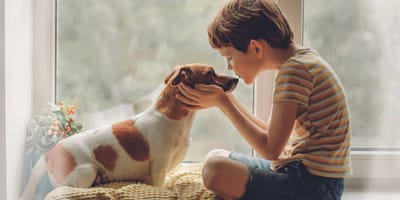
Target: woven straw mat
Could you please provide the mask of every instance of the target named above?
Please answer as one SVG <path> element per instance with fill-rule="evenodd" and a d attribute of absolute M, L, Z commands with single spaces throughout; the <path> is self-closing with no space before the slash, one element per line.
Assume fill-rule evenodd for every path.
<path fill-rule="evenodd" d="M 210 200 L 219 199 L 214 193 L 206 189 L 203 184 L 201 174 L 202 163 L 184 164 L 179 165 L 173 170 L 168 173 L 164 185 L 161 187 L 157 187 L 139 183 L 123 182 L 116 182 L 97 186 L 90 188 L 77 188 L 65 186 L 57 188 L 51 192 L 46 196 L 45 200 L 133 200 L 140 199 L 163 200 Z"/>

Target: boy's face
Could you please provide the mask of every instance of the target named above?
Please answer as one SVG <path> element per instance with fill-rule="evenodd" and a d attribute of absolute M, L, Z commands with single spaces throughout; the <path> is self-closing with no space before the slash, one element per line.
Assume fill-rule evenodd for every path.
<path fill-rule="evenodd" d="M 254 80 L 256 77 L 258 70 L 260 67 L 260 61 L 257 57 L 253 52 L 251 48 L 245 53 L 234 48 L 234 47 L 229 46 L 227 47 L 223 47 L 215 49 L 227 60 L 227 66 L 228 70 L 234 70 L 235 74 L 239 76 L 246 84 L 250 84 L 254 82 Z"/>

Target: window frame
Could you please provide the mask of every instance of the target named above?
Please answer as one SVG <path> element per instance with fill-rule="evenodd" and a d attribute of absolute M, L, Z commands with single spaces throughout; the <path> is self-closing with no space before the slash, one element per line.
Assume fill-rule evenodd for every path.
<path fill-rule="evenodd" d="M 52 15 L 51 10 L 52 0 L 34 1 L 6 0 L 1 2 L 2 9 L 4 14 L 3 23 L 4 49 L 4 72 L 1 76 L 5 82 L 1 89 L 0 94 L 4 108 L 4 119 L 1 119 L 1 129 L 4 133 L 1 137 L 1 157 L 6 156 L 2 160 L 5 164 L 5 178 L 0 181 L 1 188 L 0 199 L 18 199 L 21 185 L 25 135 L 25 125 L 32 116 L 32 111 L 33 107 L 40 109 L 44 106 L 37 106 L 37 98 L 42 98 L 47 94 L 51 94 L 52 90 L 45 90 L 47 85 L 39 85 L 42 84 L 52 84 L 46 78 L 52 74 L 39 74 L 40 70 L 48 69 L 39 62 L 51 60 L 52 57 L 41 51 L 46 47 L 51 47 L 51 40 L 46 36 L 51 36 L 51 24 Z M 39 81 L 42 77 L 46 77 L 44 82 Z M 45 105 L 50 101 L 45 101 Z"/>
<path fill-rule="evenodd" d="M 34 86 L 33 101 L 42 103 L 33 104 L 33 112 L 38 111 L 45 106 L 43 102 L 54 102 L 55 98 L 55 63 L 56 47 L 55 38 L 57 31 L 55 11 L 57 1 L 46 0 L 40 5 L 33 8 L 37 12 L 47 12 L 47 14 L 41 15 L 37 15 L 36 21 L 43 21 L 43 23 L 34 23 L 35 34 L 40 35 L 45 35 L 40 38 L 33 38 L 34 45 L 39 43 L 44 41 L 46 45 L 36 45 L 34 46 L 35 58 L 41 60 L 41 62 L 35 62 L 33 68 L 35 77 L 39 74 L 46 74 L 34 79 Z M 353 146 L 351 153 L 351 160 L 353 168 L 353 175 L 346 179 L 346 188 L 365 189 L 371 188 L 378 189 L 387 189 L 389 188 L 396 189 L 400 188 L 400 151 L 396 150 L 371 148 L 367 149 L 361 149 Z M 272 100 L 273 78 L 275 74 L 272 72 L 265 72 L 256 79 L 254 86 L 254 108 L 253 112 L 260 118 L 267 120 L 270 112 Z M 303 29 L 302 25 L 303 19 L 303 0 L 279 0 L 278 2 L 286 14 L 295 33 L 295 41 L 302 45 L 302 37 Z M 41 8 L 43 5 L 46 9 Z M 47 18 L 51 15 L 51 19 Z"/>
<path fill-rule="evenodd" d="M 5 4 L 4 0 L 0 0 L 0 13 L 3 13 L 0 16 L 0 55 L 0 110 L 2 111 L 0 114 L 0 160 L 2 161 L 0 164 L 0 199 L 6 199 L 7 193 L 7 189 L 6 185 L 7 181 L 6 176 L 7 175 L 6 168 L 6 154 L 6 137 L 5 135 L 6 131 L 5 124 L 6 126 L 5 113 L 6 105 L 5 107 L 6 101 L 6 89 L 5 80 L 6 80 L 5 67 L 5 22 L 4 24 L 5 14 L 4 16 L 5 10 Z"/>

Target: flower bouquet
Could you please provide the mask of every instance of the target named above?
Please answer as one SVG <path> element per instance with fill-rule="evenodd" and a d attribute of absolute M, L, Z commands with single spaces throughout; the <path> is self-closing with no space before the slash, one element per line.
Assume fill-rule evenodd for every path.
<path fill-rule="evenodd" d="M 60 101 L 57 105 L 51 104 L 51 109 L 49 110 L 44 109 L 39 115 L 35 115 L 29 122 L 26 127 L 25 150 L 24 163 L 22 171 L 22 183 L 20 189 L 21 193 L 32 172 L 32 169 L 41 156 L 45 154 L 50 149 L 59 141 L 63 139 L 71 136 L 80 132 L 82 125 L 81 121 L 76 118 L 76 106 L 74 103 L 70 103 L 66 101 Z M 37 200 L 44 199 L 47 193 L 51 191 L 52 188 L 48 176 L 40 181 L 35 197 L 31 200 Z"/>
<path fill-rule="evenodd" d="M 26 130 L 25 149 L 25 153 L 29 155 L 34 152 L 37 153 L 42 154 L 46 152 L 56 144 L 60 140 L 73 135 L 79 133 L 83 126 L 82 125 L 81 121 L 77 119 L 76 114 L 76 105 L 73 103 L 68 103 L 64 101 L 60 101 L 57 105 L 51 104 L 51 110 L 43 110 L 40 114 L 35 116 L 31 119 L 27 125 Z"/>

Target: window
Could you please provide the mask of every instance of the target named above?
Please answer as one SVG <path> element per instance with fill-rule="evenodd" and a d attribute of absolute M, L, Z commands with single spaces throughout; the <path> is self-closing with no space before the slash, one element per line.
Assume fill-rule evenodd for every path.
<path fill-rule="evenodd" d="M 278 0 L 294 30 L 296 42 L 316 49 L 335 69 L 343 83 L 347 92 L 352 120 L 352 145 L 351 160 L 354 174 L 346 180 L 346 188 L 351 189 L 374 190 L 393 189 L 397 191 L 400 186 L 400 175 L 398 171 L 400 164 L 399 137 L 395 128 L 389 132 L 381 132 L 380 128 L 388 125 L 388 121 L 380 125 L 386 116 L 372 103 L 368 104 L 375 109 L 368 110 L 366 103 L 372 101 L 376 103 L 387 104 L 391 101 L 392 117 L 386 118 L 389 120 L 399 116 L 394 109 L 400 105 L 391 99 L 398 97 L 398 93 L 386 93 L 386 98 L 377 99 L 377 93 L 383 95 L 382 91 L 376 89 L 378 84 L 385 80 L 385 84 L 398 84 L 399 80 L 394 78 L 395 74 L 399 75 L 399 67 L 393 62 L 394 57 L 399 50 L 399 41 L 397 24 L 399 16 L 394 10 L 399 7 L 399 3 L 393 0 L 384 2 L 371 0 L 363 1 L 353 1 L 337 0 L 328 2 L 315 0 Z M 389 77 L 376 77 L 380 80 L 366 82 L 363 76 L 367 74 L 372 77 L 376 73 L 382 73 L 384 71 L 394 73 Z M 367 71 L 369 63 L 375 63 L 375 72 L 371 69 Z M 384 50 L 388 44 L 393 44 L 388 48 L 392 51 L 384 55 Z M 368 128 L 376 130 L 373 137 Z M 390 65 L 382 63 L 386 61 L 392 61 Z M 372 118 L 376 120 L 363 121 Z M 379 38 L 372 35 L 379 34 Z M 359 99 L 362 94 L 364 99 Z M 372 56 L 372 52 L 378 53 Z M 376 86 L 372 83 L 377 81 Z M 360 130 L 367 130 L 366 133 Z M 381 36 L 382 32 L 386 35 Z M 360 80 L 364 80 L 362 84 Z M 395 126 L 394 122 L 391 126 Z"/>
<path fill-rule="evenodd" d="M 400 120 L 400 65 L 397 59 L 400 52 L 400 16 L 398 12 L 400 2 L 396 0 L 387 0 L 383 2 L 378 0 L 338 0 L 332 1 L 304 0 L 304 28 L 303 37 L 304 45 L 314 47 L 333 67 L 336 71 L 347 91 L 348 99 L 352 120 L 352 142 L 354 147 L 360 147 L 364 149 L 396 149 L 392 147 L 400 147 L 400 128 L 397 124 Z"/>
<path fill-rule="evenodd" d="M 400 104 L 398 100 L 400 87 L 400 66 L 396 61 L 396 57 L 400 53 L 399 20 L 400 16 L 397 11 L 400 5 L 400 1 L 392 0 L 383 1 L 373 0 L 356 0 L 352 1 L 340 0 L 330 1 L 302 0 L 303 4 L 302 16 L 296 20 L 302 19 L 302 38 L 304 46 L 311 46 L 319 51 L 322 56 L 331 64 L 342 81 L 347 93 L 352 123 L 352 163 L 354 174 L 346 182 L 348 188 L 374 189 L 375 190 L 392 188 L 397 191 L 400 185 L 400 174 L 397 170 L 400 166 L 400 138 L 399 134 L 400 129 L 397 125 L 399 118 Z"/>
<path fill-rule="evenodd" d="M 319 51 L 335 69 L 346 88 L 352 116 L 353 134 L 353 143 L 352 160 L 354 173 L 353 178 L 360 179 L 355 186 L 399 187 L 400 174 L 398 170 L 400 166 L 399 140 L 397 122 L 399 118 L 399 81 L 399 65 L 394 61 L 399 52 L 399 15 L 394 10 L 400 6 L 396 0 L 387 0 L 383 2 L 376 0 L 356 0 L 352 1 L 338 0 L 326 2 L 315 0 L 279 0 L 294 29 L 296 42 L 311 46 Z M 222 58 L 208 46 L 205 30 L 209 19 L 224 1 L 201 0 L 203 1 L 175 0 L 164 1 L 148 0 L 132 8 L 140 19 L 132 18 L 132 27 L 128 26 L 135 40 L 129 40 L 140 47 L 134 53 L 141 52 L 130 64 L 127 78 L 113 84 L 117 89 L 104 88 L 104 91 L 123 90 L 117 85 L 128 85 L 132 82 L 140 82 L 133 88 L 127 87 L 128 91 L 135 90 L 131 95 L 143 95 L 149 93 L 160 85 L 164 75 L 172 65 L 190 62 L 204 62 L 215 65 L 220 72 L 224 72 L 225 64 Z M 76 87 L 87 88 L 92 84 L 88 81 L 94 76 L 109 82 L 113 82 L 111 78 L 100 74 L 113 75 L 117 72 L 104 71 L 124 66 L 121 61 L 123 56 L 111 40 L 121 43 L 121 37 L 126 37 L 116 30 L 124 29 L 120 19 L 111 14 L 112 10 L 123 7 L 120 16 L 132 16 L 127 14 L 128 6 L 117 5 L 123 3 L 135 3 L 121 0 L 111 2 L 90 0 L 83 1 L 75 0 L 58 0 L 57 14 L 56 55 L 57 62 L 56 95 L 57 100 L 68 98 L 88 97 L 90 93 L 75 92 L 65 93 L 65 89 L 76 91 Z M 211 109 L 199 112 L 192 131 L 193 142 L 186 160 L 202 160 L 209 149 L 216 148 L 226 148 L 247 153 L 251 151 L 247 145 L 220 112 Z M 81 103 L 80 116 L 84 117 L 126 102 L 136 108 L 138 113 L 148 103 L 133 101 L 136 96 L 123 96 L 129 92 L 120 93 L 121 97 L 109 101 L 108 96 L 116 94 L 101 92 L 105 97 L 97 107 L 93 105 L 92 97 Z M 268 74 L 256 81 L 254 92 L 254 112 L 265 119 L 268 115 L 272 74 Z M 240 87 L 235 92 L 251 109 L 252 105 L 252 88 L 239 83 Z M 101 57 L 93 57 L 94 52 L 107 51 L 118 56 L 107 61 L 112 64 L 99 64 Z M 170 12 L 176 16 L 172 22 L 164 18 L 168 11 L 159 8 L 163 5 L 169 5 L 169 9 L 177 9 L 179 13 Z M 133 77 L 141 74 L 135 72 L 149 68 L 157 77 Z M 218 126 L 222 131 L 210 133 L 208 128 L 200 127 L 204 118 L 213 131 L 218 129 L 213 126 Z M 53 92 L 41 84 L 37 89 L 45 89 L 43 93 L 35 92 L 33 96 Z M 139 34 L 153 36 L 152 41 L 146 41 Z M 49 85 L 55 84 L 51 77 L 44 76 Z M 70 31 L 62 33 L 67 26 L 63 21 L 69 21 Z M 74 10 L 69 18 L 64 16 L 68 10 Z M 45 57 L 50 60 L 54 57 L 47 52 Z M 159 30 L 160 25 L 169 24 L 163 30 Z M 179 32 L 188 28 L 191 34 Z M 107 49 L 96 46 L 103 42 Z M 50 30 L 50 23 L 48 28 L 36 29 L 42 31 Z M 83 30 L 91 30 L 91 34 L 84 34 Z M 81 42 L 85 44 L 79 48 L 75 47 Z M 200 141 L 208 146 L 202 149 Z M 62 44 L 61 38 L 70 39 Z M 70 78 L 69 82 L 62 83 L 65 78 Z M 48 97 L 41 101 L 46 105 Z M 386 98 L 376 98 L 385 94 Z M 152 82 L 147 78 L 156 78 Z M 347 187 L 352 186 L 347 180 Z M 215 141 L 226 138 L 230 140 Z M 144 85 L 148 86 L 148 90 L 144 89 Z M 90 63 L 90 58 L 96 62 Z M 158 73 L 155 69 L 163 70 Z M 146 5 L 147 12 L 143 11 Z M 66 47 L 70 49 L 61 50 Z"/>
<path fill-rule="evenodd" d="M 84 130 L 125 119 L 144 110 L 158 94 L 162 85 L 165 75 L 177 64 L 181 64 L 197 62 L 205 63 L 215 66 L 217 72 L 230 73 L 226 69 L 225 59 L 209 46 L 206 29 L 209 21 L 224 1 L 204 0 L 200 1 L 184 0 L 171 0 L 165 1 L 153 0 L 143 1 L 121 0 L 108 1 L 90 0 L 57 0 L 56 69 L 56 100 L 70 99 L 78 101 L 80 106 L 79 115 L 83 120 Z M 191 135 L 193 140 L 185 160 L 194 161 L 202 161 L 209 150 L 216 148 L 224 148 L 244 153 L 251 154 L 251 149 L 223 114 L 219 110 L 209 109 L 199 111 L 196 116 Z M 253 88 L 240 83 L 238 88 L 234 92 L 251 110 L 253 98 Z"/>

